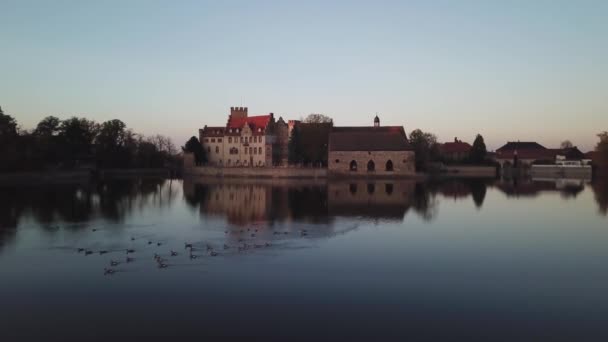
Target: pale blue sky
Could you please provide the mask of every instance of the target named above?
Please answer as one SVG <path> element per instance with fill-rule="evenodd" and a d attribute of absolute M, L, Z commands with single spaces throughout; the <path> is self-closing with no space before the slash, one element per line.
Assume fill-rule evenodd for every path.
<path fill-rule="evenodd" d="M 0 107 L 17 118 L 23 128 L 31 128 L 47 114 L 64 118 L 78 114 L 100 121 L 118 117 L 135 130 L 145 134 L 159 133 L 171 136 L 179 146 L 202 125 L 224 125 L 230 106 L 248 105 L 252 114 L 274 113 L 287 119 L 298 118 L 312 112 L 332 115 L 337 125 L 368 125 L 377 111 L 385 125 L 404 125 L 408 132 L 416 127 L 433 132 L 443 141 L 457 136 L 471 142 L 476 133 L 483 133 L 491 150 L 508 140 L 536 140 L 550 147 L 567 138 L 586 150 L 595 145 L 597 132 L 608 129 L 608 1 L 348 1 L 14 1 L 0 0 Z"/>

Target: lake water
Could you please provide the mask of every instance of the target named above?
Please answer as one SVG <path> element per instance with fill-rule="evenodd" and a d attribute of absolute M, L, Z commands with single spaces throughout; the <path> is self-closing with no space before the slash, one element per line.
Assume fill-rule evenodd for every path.
<path fill-rule="evenodd" d="M 458 180 L 424 183 L 409 181 L 357 181 L 329 182 L 249 180 L 218 181 L 145 179 L 124 179 L 80 185 L 0 187 L 0 340 L 108 340 L 112 337 L 145 337 L 149 340 L 175 340 L 164 336 L 211 336 L 210 341 L 241 337 L 255 337 L 270 340 L 409 340 L 604 341 L 608 338 L 608 181 L 525 181 Z"/>

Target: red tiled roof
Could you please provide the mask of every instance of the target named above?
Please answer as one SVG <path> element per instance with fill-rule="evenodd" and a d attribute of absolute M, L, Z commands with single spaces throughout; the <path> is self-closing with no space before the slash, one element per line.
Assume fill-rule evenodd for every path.
<path fill-rule="evenodd" d="M 460 142 L 451 142 L 445 143 L 440 145 L 440 151 L 443 153 L 465 153 L 469 152 L 472 147 L 469 143 L 458 141 Z"/>
<path fill-rule="evenodd" d="M 258 133 L 258 128 L 262 128 L 263 132 L 271 121 L 273 115 L 269 114 L 268 115 L 254 116 L 243 118 L 229 118 L 227 125 L 227 129 L 240 129 L 246 125 L 247 123 L 254 133 Z"/>

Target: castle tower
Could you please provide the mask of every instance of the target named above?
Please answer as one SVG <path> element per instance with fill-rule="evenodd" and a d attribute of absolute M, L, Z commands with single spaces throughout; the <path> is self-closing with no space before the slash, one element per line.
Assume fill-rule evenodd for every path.
<path fill-rule="evenodd" d="M 231 107 L 231 112 L 230 117 L 235 119 L 242 118 L 247 118 L 248 116 L 248 108 L 246 107 Z"/>

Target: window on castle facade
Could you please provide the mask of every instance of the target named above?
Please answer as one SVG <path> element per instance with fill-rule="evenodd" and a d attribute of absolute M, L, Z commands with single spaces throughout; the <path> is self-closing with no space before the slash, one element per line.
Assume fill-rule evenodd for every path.
<path fill-rule="evenodd" d="M 221 140 L 223 139 L 219 138 L 216 140 L 220 143 L 223 141 Z"/>
<path fill-rule="evenodd" d="M 228 142 L 231 143 L 232 143 L 232 139 L 230 136 Z"/>
<path fill-rule="evenodd" d="M 259 153 L 261 156 L 262 152 L 262 147 L 259 147 Z"/>
<path fill-rule="evenodd" d="M 215 139 L 212 138 L 211 141 L 213 144 L 215 141 Z"/>

